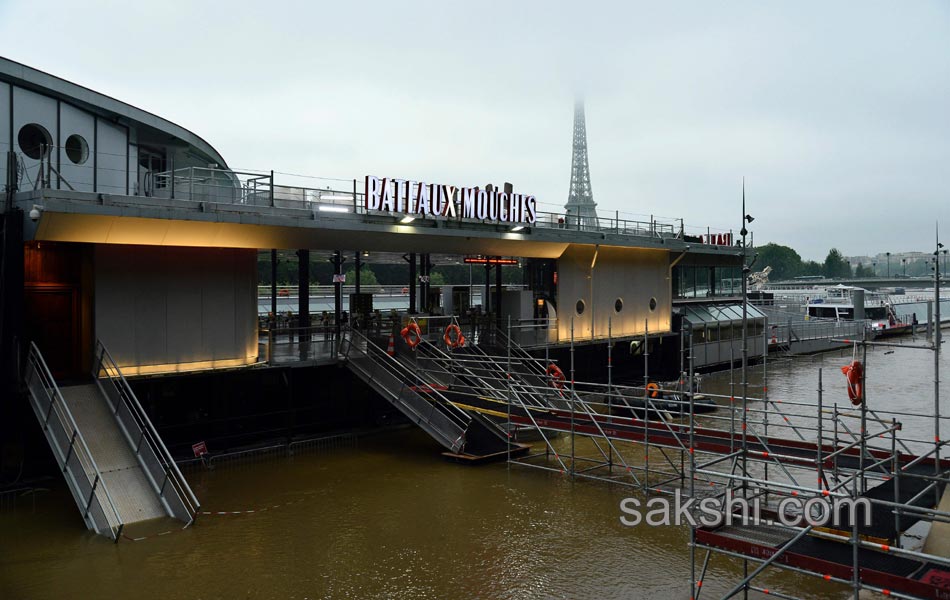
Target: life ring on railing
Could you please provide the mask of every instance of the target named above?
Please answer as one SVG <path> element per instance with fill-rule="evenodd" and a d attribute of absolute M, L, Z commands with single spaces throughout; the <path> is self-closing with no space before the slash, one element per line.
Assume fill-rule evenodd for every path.
<path fill-rule="evenodd" d="M 646 389 L 650 397 L 655 399 L 660 397 L 660 389 L 657 383 L 653 382 L 649 382 L 646 387 Z"/>
<path fill-rule="evenodd" d="M 443 339 L 447 347 L 451 349 L 464 346 L 466 340 L 459 326 L 453 323 L 446 327 Z"/>
<path fill-rule="evenodd" d="M 846 376 L 848 384 L 848 396 L 853 405 L 858 406 L 863 402 L 863 364 L 859 361 L 855 360 L 848 365 L 841 367 L 842 373 Z"/>
<path fill-rule="evenodd" d="M 557 365 L 552 363 L 548 367 L 546 370 L 547 375 L 552 378 L 554 386 L 559 389 L 563 389 L 563 385 L 565 380 L 565 376 L 563 372 Z"/>
<path fill-rule="evenodd" d="M 402 329 L 400 333 L 403 338 L 409 347 L 409 348 L 414 350 L 422 340 L 422 335 L 420 327 L 414 322 L 410 322 L 407 326 Z"/>

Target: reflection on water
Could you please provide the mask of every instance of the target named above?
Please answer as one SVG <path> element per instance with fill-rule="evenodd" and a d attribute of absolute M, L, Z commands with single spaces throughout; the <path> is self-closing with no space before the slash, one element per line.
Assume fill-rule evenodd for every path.
<path fill-rule="evenodd" d="M 188 476 L 205 510 L 250 513 L 202 516 L 192 528 L 117 545 L 84 531 L 72 499 L 62 485 L 39 498 L 36 510 L 0 513 L 0 597 L 9 598 L 103 597 L 107 595 L 157 598 L 688 598 L 689 560 L 687 528 L 624 528 L 619 522 L 618 502 L 631 493 L 628 489 L 505 464 L 469 468 L 444 461 L 426 435 L 407 428 L 362 440 L 358 448 L 193 471 Z M 890 355 L 879 349 L 869 355 L 868 394 L 873 405 L 897 411 L 928 411 L 932 405 L 932 354 L 901 348 Z M 826 402 L 848 403 L 838 366 L 852 359 L 850 352 L 772 362 L 768 368 L 771 398 L 814 402 L 817 385 L 816 366 L 825 366 Z M 811 598 L 846 597 L 844 588 L 809 578 L 781 573 L 768 576 L 761 583 Z M 711 598 L 739 581 L 740 563 L 714 555 L 704 589 Z M 728 393 L 728 373 L 706 377 L 707 390 Z M 130 531 L 133 536 L 155 533 L 167 523 Z M 753 389 L 761 383 L 761 368 L 752 369 Z M 925 439 L 930 429 L 922 419 L 917 425 Z"/>

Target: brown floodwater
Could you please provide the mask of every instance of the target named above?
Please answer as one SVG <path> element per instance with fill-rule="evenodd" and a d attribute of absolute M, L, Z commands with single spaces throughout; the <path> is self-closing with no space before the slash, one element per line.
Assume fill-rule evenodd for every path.
<path fill-rule="evenodd" d="M 620 522 L 619 501 L 635 493 L 628 488 L 504 463 L 474 467 L 447 462 L 439 455 L 439 447 L 417 430 L 405 428 L 361 438 L 352 446 L 185 472 L 207 514 L 186 530 L 171 520 L 129 529 L 129 535 L 146 539 L 114 543 L 86 531 L 68 492 L 59 482 L 32 502 L 21 499 L 17 509 L 0 513 L 0 599 L 109 597 L 164 598 L 500 598 L 689 598 L 690 568 L 687 527 L 624 527 Z M 886 356 L 879 349 L 869 359 L 869 398 L 893 409 L 932 409 L 932 354 L 902 349 Z M 769 387 L 772 398 L 814 400 L 818 365 L 826 366 L 826 385 L 846 403 L 839 366 L 852 358 L 849 353 L 769 363 Z M 790 573 L 772 573 L 756 582 L 808 598 L 846 597 L 846 588 Z M 703 597 L 716 598 L 740 580 L 741 563 L 714 554 L 704 586 Z M 728 373 L 707 377 L 708 390 L 728 390 Z M 568 438 L 555 441 L 567 453 Z M 760 367 L 751 371 L 754 383 L 761 375 Z M 925 439 L 929 430 L 925 422 L 919 427 Z M 579 453 L 591 450 L 579 442 Z"/>

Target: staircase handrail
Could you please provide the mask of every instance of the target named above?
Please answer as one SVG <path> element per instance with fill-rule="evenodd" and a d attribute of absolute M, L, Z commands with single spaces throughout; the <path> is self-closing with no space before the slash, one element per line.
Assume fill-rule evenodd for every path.
<path fill-rule="evenodd" d="M 97 339 L 96 354 L 96 363 L 93 369 L 93 375 L 99 386 L 102 372 L 109 379 L 117 394 L 116 402 L 121 401 L 129 411 L 140 431 L 139 447 L 144 440 L 150 447 L 165 474 L 165 478 L 161 483 L 154 481 L 160 496 L 164 494 L 166 484 L 170 482 L 183 504 L 188 515 L 187 524 L 193 522 L 200 510 L 200 504 L 145 411 L 141 405 L 111 354 L 101 341 Z M 114 414 L 118 412 L 120 407 L 114 403 L 112 407 Z M 140 448 L 134 448 L 135 453 L 140 456 Z M 145 468 L 146 473 L 151 477 L 151 473 Z M 106 392 L 107 399 L 111 396 Z"/>
<path fill-rule="evenodd" d="M 389 355 L 362 333 L 350 327 L 345 327 L 342 333 L 340 343 L 340 356 L 345 359 L 349 359 L 350 351 L 354 349 L 353 338 L 361 339 L 366 345 L 367 351 L 361 351 L 358 346 L 354 348 L 375 364 L 403 381 L 405 386 L 406 377 L 415 379 L 422 385 L 428 384 L 420 374 L 397 358 Z M 448 412 L 442 413 L 456 425 L 464 429 L 471 422 L 471 416 L 457 407 L 437 389 L 433 387 L 427 394 L 438 399 L 440 404 L 444 406 Z M 368 349 L 374 348 L 379 357 L 372 355 Z M 347 343 L 346 349 L 342 348 L 344 343 Z"/>
<path fill-rule="evenodd" d="M 423 381 L 424 377 L 413 368 L 401 361 L 396 357 L 389 356 L 384 350 L 362 333 L 357 330 L 348 327 L 346 331 L 363 339 L 367 344 L 367 348 L 372 347 L 382 360 L 378 360 L 367 351 L 365 355 L 379 365 L 393 373 L 394 370 L 399 372 L 404 376 L 409 376 L 419 380 L 422 385 L 428 385 L 432 383 Z M 437 389 L 433 387 L 427 394 L 439 398 L 441 402 L 459 418 L 463 425 L 467 425 L 471 419 L 470 415 L 457 407 Z"/>
<path fill-rule="evenodd" d="M 97 500 L 109 527 L 114 541 L 118 542 L 124 525 L 95 460 L 90 450 L 43 357 L 35 343 L 31 341 L 28 362 L 27 383 L 36 402 L 40 401 L 30 382 L 29 369 L 36 373 L 45 394 L 48 404 L 43 424 L 44 430 L 49 427 L 51 414 L 56 410 L 62 424 L 63 416 L 71 431 L 62 430 L 70 440 L 69 449 L 64 457 L 57 456 L 62 462 L 61 468 L 66 472 L 71 454 L 75 454 L 82 466 L 81 470 L 87 481 L 91 490 L 90 496 L 84 509 L 84 519 L 89 515 L 93 499 Z M 99 489 L 103 492 L 106 501 L 104 505 L 98 494 Z M 54 444 L 54 453 L 62 451 Z"/>

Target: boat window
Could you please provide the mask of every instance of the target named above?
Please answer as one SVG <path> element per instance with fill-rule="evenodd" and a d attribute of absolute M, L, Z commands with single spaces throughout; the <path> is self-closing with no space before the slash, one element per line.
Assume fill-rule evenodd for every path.
<path fill-rule="evenodd" d="M 37 160 L 44 158 L 49 154 L 52 144 L 52 138 L 49 132 L 41 125 L 34 123 L 30 123 L 25 125 L 19 130 L 17 138 L 20 149 L 26 156 L 32 159 Z"/>
<path fill-rule="evenodd" d="M 617 298 L 615 302 L 615 312 L 618 313 L 623 309 L 623 301 L 621 298 Z"/>
<path fill-rule="evenodd" d="M 868 319 L 879 320 L 883 320 L 887 318 L 886 310 L 885 307 L 873 307 L 865 309 L 866 316 Z"/>
<path fill-rule="evenodd" d="M 656 310 L 657 305 L 657 301 L 655 297 L 651 297 L 649 303 L 649 310 L 652 312 Z"/>
<path fill-rule="evenodd" d="M 65 152 L 70 161 L 78 165 L 83 164 L 88 160 L 89 152 L 88 144 L 83 136 L 76 134 L 72 134 L 67 139 L 65 143 Z"/>
<path fill-rule="evenodd" d="M 586 306 L 585 302 L 581 299 L 576 302 L 575 308 L 576 312 L 576 314 L 579 316 L 583 314 L 586 308 Z"/>

